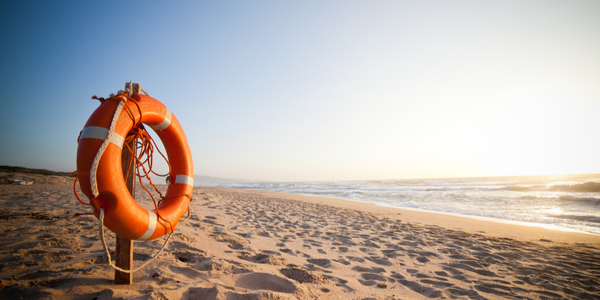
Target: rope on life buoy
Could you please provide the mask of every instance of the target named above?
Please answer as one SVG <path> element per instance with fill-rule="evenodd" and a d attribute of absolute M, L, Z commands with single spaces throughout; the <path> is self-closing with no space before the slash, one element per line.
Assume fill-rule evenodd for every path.
<path fill-rule="evenodd" d="M 105 253 L 108 258 L 108 265 L 114 269 L 124 273 L 133 273 L 140 270 L 150 263 L 159 256 L 166 247 L 174 231 L 171 231 L 168 235 L 164 245 L 155 255 L 145 262 L 140 266 L 132 270 L 126 270 L 118 267 L 112 262 L 108 247 L 105 241 L 103 219 L 104 221 L 104 211 L 101 207 L 100 210 L 99 220 L 100 226 L 100 232 L 101 238 Z"/>
<path fill-rule="evenodd" d="M 116 126 L 120 114 L 127 99 L 123 96 L 122 99 L 119 103 L 116 109 L 109 129 L 107 138 L 104 141 L 97 153 L 92 164 L 90 177 L 91 183 L 91 189 L 94 197 L 98 197 L 99 193 L 97 185 L 97 171 L 98 165 L 102 156 L 112 139 L 114 134 L 114 130 Z"/>

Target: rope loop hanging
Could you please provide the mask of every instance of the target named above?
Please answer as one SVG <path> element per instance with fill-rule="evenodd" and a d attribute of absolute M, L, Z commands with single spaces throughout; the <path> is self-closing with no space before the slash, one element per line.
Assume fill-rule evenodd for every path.
<path fill-rule="evenodd" d="M 173 233 L 174 232 L 170 232 L 167 237 L 165 242 L 160 250 L 153 256 L 138 267 L 132 270 L 126 270 L 116 266 L 113 262 L 105 239 L 104 232 L 104 227 L 103 223 L 104 217 L 104 211 L 101 207 L 99 219 L 100 231 L 101 240 L 108 260 L 107 264 L 114 269 L 124 273 L 133 273 L 140 270 L 156 259 L 163 251 L 167 246 Z"/>

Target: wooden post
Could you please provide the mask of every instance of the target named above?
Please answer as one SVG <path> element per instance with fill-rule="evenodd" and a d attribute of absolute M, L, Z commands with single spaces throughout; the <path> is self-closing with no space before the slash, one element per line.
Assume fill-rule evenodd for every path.
<path fill-rule="evenodd" d="M 134 196 L 135 184 L 135 161 L 132 161 L 133 157 L 129 151 L 127 145 L 136 153 L 136 139 L 132 139 L 125 145 L 123 145 L 122 158 L 122 170 L 126 185 L 132 196 Z M 116 256 L 115 265 L 120 268 L 126 270 L 133 270 L 133 241 L 119 236 L 117 234 L 116 241 Z M 132 273 L 126 273 L 115 270 L 115 275 L 114 284 L 132 284 Z"/>

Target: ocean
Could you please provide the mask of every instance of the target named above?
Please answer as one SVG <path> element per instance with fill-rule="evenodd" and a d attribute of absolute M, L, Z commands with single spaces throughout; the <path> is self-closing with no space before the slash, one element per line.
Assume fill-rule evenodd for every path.
<path fill-rule="evenodd" d="M 311 182 L 270 182 L 227 184 L 213 184 L 216 186 L 291 193 L 344 199 L 354 201 L 373 203 L 378 205 L 443 213 L 479 218 L 493 218 L 499 221 L 526 222 L 540 225 L 545 227 L 571 229 L 600 235 L 600 174 L 580 175 L 529 176 L 507 177 L 395 180 Z"/>

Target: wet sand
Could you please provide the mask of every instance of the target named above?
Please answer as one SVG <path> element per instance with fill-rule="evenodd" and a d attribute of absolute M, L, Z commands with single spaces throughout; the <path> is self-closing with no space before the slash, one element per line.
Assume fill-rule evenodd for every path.
<path fill-rule="evenodd" d="M 107 266 L 96 218 L 88 215 L 73 217 L 76 212 L 87 212 L 88 208 L 80 204 L 72 193 L 72 179 L 60 176 L 18 175 L 35 183 L 30 186 L 0 185 L 0 299 L 354 299 L 600 299 L 600 236 L 567 232 L 415 211 L 395 209 L 348 201 L 289 194 L 220 188 L 195 188 L 191 219 L 179 224 L 165 252 L 144 269 L 134 274 L 134 285 L 113 285 L 114 270 Z M 134 256 L 136 267 L 154 254 L 164 244 L 164 238 L 147 242 L 135 242 Z M 138 187 L 136 194 L 144 206 L 148 206 L 149 197 Z M 114 235 L 108 233 L 108 246 L 114 250 Z"/>

